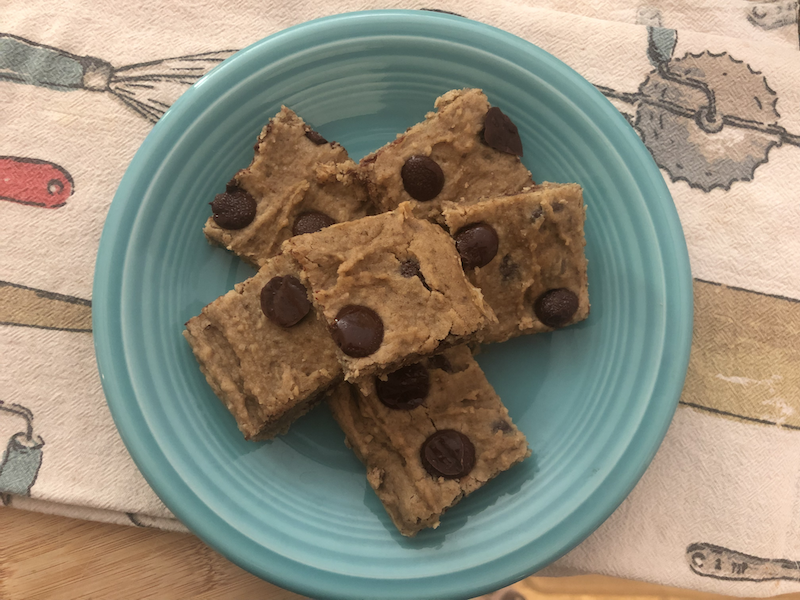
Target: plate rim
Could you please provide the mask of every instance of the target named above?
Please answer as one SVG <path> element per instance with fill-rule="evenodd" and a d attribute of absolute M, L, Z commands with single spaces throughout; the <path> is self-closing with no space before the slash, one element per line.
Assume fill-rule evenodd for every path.
<path fill-rule="evenodd" d="M 692 279 L 687 246 L 674 201 L 661 174 L 643 143 L 613 105 L 590 83 L 563 62 L 532 43 L 496 27 L 459 16 L 424 10 L 373 10 L 338 14 L 301 23 L 267 36 L 232 55 L 181 96 L 151 130 L 128 166 L 108 211 L 97 254 L 93 286 L 92 320 L 94 348 L 103 390 L 114 421 L 126 447 L 146 481 L 175 516 L 207 544 L 249 572 L 280 586 L 315 598 L 405 598 L 410 593 L 444 598 L 477 595 L 497 589 L 531 574 L 563 556 L 598 528 L 630 493 L 644 473 L 661 444 L 674 415 L 687 372 L 693 325 Z M 195 495 L 162 453 L 135 401 L 125 397 L 133 391 L 123 351 L 121 358 L 116 356 L 121 350 L 121 271 L 113 271 L 114 259 L 123 248 L 120 232 L 133 203 L 126 204 L 151 147 L 156 147 L 176 116 L 192 106 L 193 101 L 202 100 L 201 91 L 233 66 L 296 36 L 311 35 L 315 28 L 342 27 L 367 23 L 372 19 L 395 19 L 397 24 L 438 20 L 444 25 L 484 34 L 555 65 L 606 112 L 617 133 L 639 148 L 635 155 L 645 169 L 636 180 L 638 186 L 644 176 L 661 201 L 647 204 L 648 213 L 659 207 L 663 226 L 660 231 L 671 243 L 671 254 L 659 249 L 665 274 L 674 273 L 673 301 L 665 309 L 665 322 L 678 324 L 664 344 L 672 348 L 672 358 L 667 369 L 662 358 L 642 422 L 655 411 L 659 419 L 647 429 L 640 424 L 622 455 L 606 477 L 577 508 L 581 508 L 601 496 L 604 510 L 574 516 L 569 534 L 559 536 L 566 526 L 551 528 L 546 535 L 465 574 L 457 586 L 445 584 L 455 573 L 412 579 L 373 579 L 325 571 L 287 558 L 234 531 Z M 533 563 L 517 560 L 511 569 L 504 561 L 544 542 L 558 547 L 547 560 Z M 502 576 L 481 582 L 478 574 L 488 570 L 501 571 Z M 243 546 L 237 546 L 230 540 L 234 533 Z M 375 587 L 379 582 L 385 590 L 377 594 Z M 665 259 L 673 259 L 670 270 Z M 660 405 L 653 400 L 657 395 L 662 401 Z"/>

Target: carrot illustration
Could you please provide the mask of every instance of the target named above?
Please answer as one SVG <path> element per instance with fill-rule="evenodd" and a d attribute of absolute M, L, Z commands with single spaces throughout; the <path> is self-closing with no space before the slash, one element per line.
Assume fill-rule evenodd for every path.
<path fill-rule="evenodd" d="M 53 47 L 42 45 L 14 35 L 0 33 L 0 81 L 10 81 L 64 91 L 81 90 L 100 92 L 109 92 L 149 121 L 156 122 L 179 96 L 192 84 L 236 50 L 227 50 L 197 54 L 142 63 L 116 68 L 111 63 L 96 57 L 76 55 Z"/>
<path fill-rule="evenodd" d="M 28 158 L 0 156 L 0 199 L 23 204 L 38 206 L 46 208 L 57 208 L 63 206 L 74 191 L 74 183 L 70 174 L 59 165 L 46 161 Z"/>

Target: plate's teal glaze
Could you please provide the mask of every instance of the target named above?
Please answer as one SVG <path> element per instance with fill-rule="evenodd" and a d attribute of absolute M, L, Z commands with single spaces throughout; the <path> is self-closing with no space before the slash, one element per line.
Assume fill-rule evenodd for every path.
<path fill-rule="evenodd" d="M 692 320 L 691 282 L 686 247 L 675 208 L 656 165 L 625 120 L 588 82 L 546 52 L 509 34 L 475 22 L 439 14 L 401 11 L 347 14 L 300 25 L 270 37 L 236 54 L 191 88 L 157 124 L 133 160 L 113 202 L 100 245 L 93 298 L 96 351 L 107 400 L 124 441 L 144 475 L 169 508 L 201 538 L 242 567 L 277 584 L 316 598 L 443 598 L 477 596 L 535 572 L 580 542 L 612 512 L 639 479 L 661 442 L 676 406 L 688 362 Z M 441 92 L 467 86 L 479 87 L 518 124 L 525 147 L 524 161 L 538 181 L 581 182 L 588 207 L 586 231 L 592 311 L 588 321 L 555 333 L 528 337 L 485 349 L 478 359 L 530 443 L 534 456 L 451 509 L 438 529 L 406 541 L 395 531 L 325 407 L 316 410 L 272 443 L 246 443 L 204 380 L 181 333 L 184 322 L 251 272 L 225 250 L 210 247 L 200 231 L 213 197 L 237 169 L 249 163 L 253 141 L 268 118 L 286 103 L 328 138 L 341 142 L 356 160 L 421 119 Z"/>

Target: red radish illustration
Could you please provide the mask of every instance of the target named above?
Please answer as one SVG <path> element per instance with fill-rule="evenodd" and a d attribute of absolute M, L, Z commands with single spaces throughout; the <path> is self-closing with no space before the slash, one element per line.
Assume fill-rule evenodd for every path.
<path fill-rule="evenodd" d="M 46 208 L 57 208 L 63 206 L 74 191 L 74 183 L 72 177 L 65 169 L 58 165 L 50 162 L 29 158 L 0 156 L 0 199 L 22 204 L 38 206 Z"/>

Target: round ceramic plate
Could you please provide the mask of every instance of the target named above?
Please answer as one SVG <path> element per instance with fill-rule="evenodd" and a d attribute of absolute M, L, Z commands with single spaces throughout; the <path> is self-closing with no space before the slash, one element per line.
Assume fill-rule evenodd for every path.
<path fill-rule="evenodd" d="M 154 128 L 131 163 L 111 207 L 101 241 L 94 286 L 94 328 L 97 357 L 108 402 L 125 443 L 150 484 L 176 516 L 211 546 L 249 571 L 279 585 L 316 598 L 440 598 L 477 596 L 533 573 L 578 544 L 610 514 L 636 484 L 662 440 L 675 409 L 687 367 L 692 323 L 691 281 L 686 246 L 673 202 L 649 153 L 620 114 L 586 81 L 548 53 L 507 33 L 465 19 L 421 11 L 351 13 L 307 23 L 269 37 L 231 57 L 182 96 Z M 356 160 L 422 119 L 443 91 L 478 86 L 518 125 L 525 148 L 524 161 L 538 181 L 577 182 L 584 186 L 591 317 L 579 325 L 486 348 L 477 359 L 532 447 L 532 456 L 449 510 L 440 527 L 406 540 L 395 530 L 325 405 L 298 421 L 288 434 L 268 443 L 244 442 L 229 414 L 206 383 L 181 332 L 187 320 L 253 272 L 227 251 L 208 245 L 201 231 L 211 200 L 252 156 L 252 145 L 264 123 L 285 103 L 328 139 L 340 141 Z"/>

